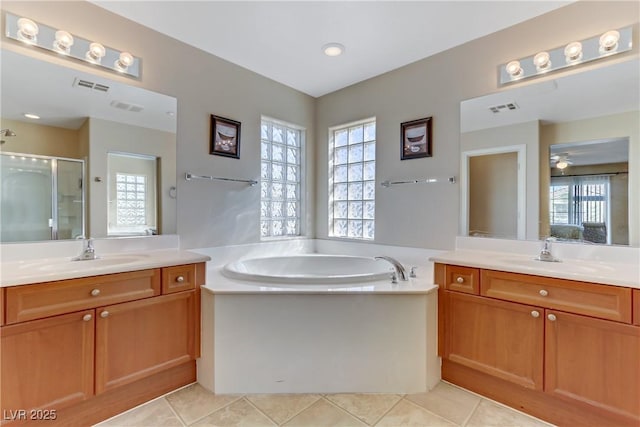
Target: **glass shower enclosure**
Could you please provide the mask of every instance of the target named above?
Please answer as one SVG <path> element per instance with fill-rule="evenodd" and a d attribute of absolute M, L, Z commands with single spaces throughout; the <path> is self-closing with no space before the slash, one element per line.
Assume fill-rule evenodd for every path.
<path fill-rule="evenodd" d="M 85 219 L 84 160 L 18 153 L 6 153 L 0 153 L 0 242 L 15 242 L 74 239 L 85 235 Z"/>

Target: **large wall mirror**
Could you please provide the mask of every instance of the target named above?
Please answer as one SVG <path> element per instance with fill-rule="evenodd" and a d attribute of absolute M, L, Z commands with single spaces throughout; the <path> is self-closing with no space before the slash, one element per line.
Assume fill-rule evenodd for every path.
<path fill-rule="evenodd" d="M 73 239 L 83 237 L 102 238 L 162 234 L 174 234 L 176 230 L 176 99 L 171 97 L 2 49 L 1 54 L 1 84 L 0 205 L 0 243 Z"/>
<path fill-rule="evenodd" d="M 640 62 L 635 59 L 602 66 L 549 80 L 516 87 L 482 97 L 466 100 L 461 103 L 461 177 L 469 177 L 466 181 L 461 178 L 461 231 L 463 235 L 527 239 L 553 237 L 557 240 L 587 244 L 606 244 L 640 246 Z M 514 147 L 525 148 L 525 156 L 518 156 Z"/>

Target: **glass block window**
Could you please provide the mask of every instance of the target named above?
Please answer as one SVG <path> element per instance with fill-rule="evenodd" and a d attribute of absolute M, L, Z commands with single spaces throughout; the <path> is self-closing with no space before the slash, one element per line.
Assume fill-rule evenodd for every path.
<path fill-rule="evenodd" d="M 262 239 L 274 237 L 301 236 L 302 189 L 304 145 L 304 129 L 294 125 L 262 117 L 261 128 L 261 194 L 260 235 Z"/>
<path fill-rule="evenodd" d="M 370 240 L 374 240 L 375 224 L 375 170 L 376 122 L 375 118 L 330 129 L 329 154 L 329 236 L 334 237 Z"/>
<path fill-rule="evenodd" d="M 121 226 L 143 225 L 146 224 L 146 184 L 147 176 L 118 173 L 116 176 L 116 225 Z"/>

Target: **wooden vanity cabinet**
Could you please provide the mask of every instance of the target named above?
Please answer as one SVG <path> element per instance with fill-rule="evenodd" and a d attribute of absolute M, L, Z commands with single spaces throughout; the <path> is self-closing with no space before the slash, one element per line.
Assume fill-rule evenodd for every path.
<path fill-rule="evenodd" d="M 640 289 L 634 289 L 632 299 L 633 297 L 633 324 L 635 325 L 639 325 L 640 327 Z"/>
<path fill-rule="evenodd" d="M 448 265 L 435 264 L 435 283 L 445 283 L 439 290 L 439 351 L 442 358 L 442 375 L 444 379 L 559 425 L 614 426 L 640 426 L 640 327 L 632 325 L 638 308 L 633 309 L 637 290 L 627 288 L 480 269 L 480 295 L 470 295 L 465 291 L 449 290 Z"/>
<path fill-rule="evenodd" d="M 2 405 L 3 412 L 38 408 L 49 409 L 67 406 L 88 399 L 93 395 L 94 385 L 94 337 L 95 319 L 94 310 L 87 310 L 78 312 L 6 326 L 1 329 L 2 351 L 1 357 Z"/>
<path fill-rule="evenodd" d="M 2 425 L 30 424 L 29 410 L 40 409 L 54 412 L 58 425 L 90 425 L 196 380 L 195 361 L 199 354 L 200 312 L 200 287 L 205 282 L 205 268 L 203 263 L 38 284 L 12 287 L 1 290 L 5 297 L 7 324 L 1 327 L 0 388 L 3 417 Z M 161 283 L 161 278 L 170 277 L 175 284 L 184 286 L 184 281 L 175 281 L 176 273 L 189 277 L 189 284 L 182 290 Z M 17 410 L 27 410 L 27 420 L 17 414 Z M 72 313 L 60 313 L 64 307 L 70 307 Z M 19 319 L 40 317 L 26 322 Z M 49 306 L 42 294 L 49 296 Z"/>

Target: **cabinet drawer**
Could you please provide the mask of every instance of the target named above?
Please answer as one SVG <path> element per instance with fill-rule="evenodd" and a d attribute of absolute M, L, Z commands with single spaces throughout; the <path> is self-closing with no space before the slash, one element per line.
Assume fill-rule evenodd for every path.
<path fill-rule="evenodd" d="M 616 321 L 631 323 L 631 289 L 622 287 L 602 285 L 589 283 L 497 271 L 483 270 L 481 278 L 481 295 L 494 298 L 526 304 L 566 311 Z"/>
<path fill-rule="evenodd" d="M 160 294 L 160 269 L 153 269 L 107 275 L 12 287 L 6 288 L 6 323 L 9 324 L 92 308 L 100 306 L 150 297 Z"/>
<path fill-rule="evenodd" d="M 452 265 L 445 265 L 445 282 L 444 287 L 448 290 L 462 292 L 472 294 L 479 294 L 480 273 L 479 269 Z"/>
<path fill-rule="evenodd" d="M 636 325 L 640 325 L 640 289 L 634 289 L 633 292 L 633 323 Z"/>
<path fill-rule="evenodd" d="M 166 294 L 188 290 L 195 289 L 196 275 L 196 271 L 195 264 L 188 264 L 190 265 L 185 265 L 166 267 L 162 269 L 162 293 Z"/>

